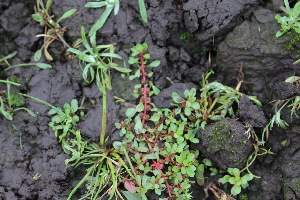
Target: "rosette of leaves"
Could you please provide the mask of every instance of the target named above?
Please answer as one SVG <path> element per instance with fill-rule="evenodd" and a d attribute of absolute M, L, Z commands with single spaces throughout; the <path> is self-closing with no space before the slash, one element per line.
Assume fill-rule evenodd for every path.
<path fill-rule="evenodd" d="M 231 190 L 231 194 L 234 195 L 236 195 L 240 193 L 241 192 L 241 188 L 246 188 L 250 185 L 248 185 L 248 181 L 250 181 L 255 177 L 251 174 L 247 174 L 241 177 L 240 170 L 237 168 L 228 168 L 228 173 L 231 175 L 225 175 L 223 178 L 219 179 L 219 182 L 224 183 L 222 184 L 229 183 L 233 185 L 233 186 Z"/>
<path fill-rule="evenodd" d="M 70 133 L 71 133 L 76 136 L 76 128 L 77 124 L 79 121 L 79 116 L 77 115 L 78 107 L 78 101 L 75 99 L 73 99 L 70 104 L 66 103 L 63 105 L 63 109 L 62 109 L 58 107 L 52 107 L 52 109 L 47 113 L 50 115 L 54 115 L 48 125 L 52 128 L 54 132 L 56 137 L 58 137 L 60 143 L 61 142 L 62 142 L 62 146 L 65 152 L 69 154 L 69 150 L 65 147 L 70 144 L 69 143 Z M 81 116 L 83 116 L 83 113 L 81 113 Z M 60 135 L 60 131 L 62 132 Z"/>
<path fill-rule="evenodd" d="M 285 33 L 292 29 L 298 33 L 299 35 L 300 31 L 300 16 L 299 18 L 300 10 L 300 2 L 297 2 L 294 7 L 295 8 L 290 8 L 288 0 L 284 0 L 285 7 L 281 7 L 281 9 L 289 16 L 283 16 L 283 17 L 277 14 L 275 17 L 276 20 L 277 18 L 278 23 L 282 24 L 281 25 L 281 29 L 276 33 L 276 37 L 280 37 L 281 36 Z"/>
<path fill-rule="evenodd" d="M 5 118 L 9 120 L 13 120 L 13 116 L 15 112 L 22 110 L 23 110 L 29 113 L 31 116 L 36 117 L 36 116 L 32 111 L 27 108 L 23 107 L 19 107 L 22 106 L 24 104 L 24 100 L 22 96 L 14 91 L 12 93 L 11 89 L 11 85 L 18 86 L 22 85 L 13 81 L 5 80 L 0 80 L 0 82 L 5 83 L 6 83 L 7 87 L 6 86 L 6 91 L 1 91 L 0 94 L 0 112 Z"/>

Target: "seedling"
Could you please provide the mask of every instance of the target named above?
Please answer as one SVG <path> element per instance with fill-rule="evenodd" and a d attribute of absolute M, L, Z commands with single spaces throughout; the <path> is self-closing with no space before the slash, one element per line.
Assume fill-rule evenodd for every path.
<path fill-rule="evenodd" d="M 120 4 L 119 0 L 102 0 L 104 1 L 97 0 L 101 2 L 89 2 L 85 4 L 85 7 L 92 8 L 99 8 L 105 6 L 106 6 L 106 8 L 104 12 L 103 12 L 101 16 L 93 26 L 89 32 L 89 35 L 90 37 L 96 34 L 97 31 L 101 28 L 102 28 L 108 17 L 111 13 L 113 9 L 114 11 L 114 15 L 118 15 L 117 14 L 119 11 Z M 140 10 L 140 14 L 143 20 L 146 22 L 148 21 L 146 9 L 145 5 L 144 0 L 138 0 Z"/>
<path fill-rule="evenodd" d="M 34 60 L 36 61 L 40 60 L 42 54 L 42 50 L 44 50 L 45 55 L 48 60 L 52 61 L 53 59 L 48 50 L 49 45 L 54 41 L 57 40 L 61 41 L 64 45 L 66 47 L 70 47 L 65 41 L 63 38 L 64 32 L 66 31 L 66 27 L 61 28 L 59 24 L 60 21 L 69 17 L 75 13 L 77 9 L 72 9 L 64 13 L 61 18 L 59 18 L 55 23 L 52 18 L 54 17 L 49 15 L 49 9 L 52 3 L 52 0 L 47 0 L 46 6 L 44 6 L 43 0 L 37 0 L 37 6 L 34 7 L 35 12 L 32 16 L 35 21 L 39 22 L 41 26 L 45 28 L 44 33 L 45 34 L 40 34 L 35 37 L 44 37 L 44 43 L 42 47 L 36 52 L 34 56 Z"/>
<path fill-rule="evenodd" d="M 0 82 L 6 83 L 7 85 L 7 90 L 0 93 L 0 111 L 3 116 L 7 119 L 9 120 L 13 120 L 13 115 L 16 111 L 23 110 L 27 111 L 29 114 L 35 117 L 36 116 L 33 112 L 28 109 L 24 107 L 20 107 L 24 102 L 22 104 L 22 98 L 19 94 L 13 93 L 11 91 L 11 85 L 20 86 L 21 84 L 6 80 L 0 80 Z M 3 96 L 4 93 L 7 96 Z"/>
<path fill-rule="evenodd" d="M 297 2 L 292 10 L 292 8 L 290 8 L 288 0 L 284 0 L 285 7 L 281 7 L 281 9 L 289 16 L 285 16 L 281 17 L 280 15 L 276 15 L 275 18 L 281 24 L 281 28 L 276 34 L 276 36 L 277 38 L 281 36 L 285 33 L 286 33 L 292 29 L 298 33 L 299 35 L 300 31 L 300 22 L 299 24 L 300 16 L 299 18 L 300 10 L 300 2 Z"/>
<path fill-rule="evenodd" d="M 102 124 L 102 128 L 100 136 L 100 147 L 104 149 L 104 145 L 106 126 L 106 89 L 112 90 L 111 84 L 110 73 L 110 69 L 114 69 L 120 72 L 125 73 L 131 72 L 131 70 L 126 68 L 120 67 L 115 63 L 113 62 L 113 58 L 116 58 L 122 60 L 122 57 L 114 53 L 114 47 L 112 44 L 108 45 L 98 45 L 97 47 L 96 40 L 96 35 L 90 36 L 91 47 L 87 41 L 83 27 L 81 27 L 82 40 L 82 44 L 85 46 L 86 50 L 82 51 L 73 48 L 69 48 L 68 50 L 78 56 L 80 60 L 86 64 L 83 70 L 83 77 L 86 82 L 91 82 L 96 78 L 96 83 L 100 91 L 102 92 L 103 96 L 102 102 L 103 106 Z"/>
<path fill-rule="evenodd" d="M 253 175 L 251 174 L 247 174 L 242 177 L 240 177 L 241 172 L 240 171 L 238 168 L 228 168 L 228 173 L 231 175 L 226 175 L 218 181 L 224 184 L 228 182 L 229 183 L 233 185 L 232 190 L 231 188 L 231 193 L 232 195 L 236 195 L 240 193 L 241 192 L 241 188 L 246 188 L 249 186 L 248 181 L 250 181 L 253 179 Z"/>
<path fill-rule="evenodd" d="M 6 62 L 4 63 L 8 66 L 10 66 L 10 65 L 7 60 L 15 56 L 15 54 L 16 56 L 18 52 L 16 51 L 15 51 L 14 52 L 4 57 L 2 55 L 2 58 L 0 60 L 0 65 L 2 65 L 1 62 Z"/>
<path fill-rule="evenodd" d="M 267 141 L 269 134 L 269 130 L 272 130 L 274 123 L 278 125 L 278 126 L 282 128 L 286 128 L 287 125 L 288 127 L 288 123 L 283 119 L 282 118 L 281 113 L 282 109 L 286 107 L 288 105 L 288 107 L 291 107 L 291 118 L 293 115 L 297 117 L 298 118 L 299 117 L 296 112 L 300 107 L 300 96 L 294 96 L 288 99 L 276 101 L 275 106 L 274 104 L 275 112 L 275 113 L 268 124 L 264 129 L 262 137 L 262 144 L 266 143 L 265 142 L 264 139 L 266 139 Z M 300 87 L 300 77 L 296 76 L 291 76 L 285 80 L 285 82 L 290 83 L 294 85 L 295 89 L 299 89 Z M 289 106 L 288 104 L 289 102 L 290 104 Z"/>

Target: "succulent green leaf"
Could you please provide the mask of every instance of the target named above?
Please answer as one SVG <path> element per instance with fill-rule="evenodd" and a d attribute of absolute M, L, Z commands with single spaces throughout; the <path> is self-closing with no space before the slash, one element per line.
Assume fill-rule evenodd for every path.
<path fill-rule="evenodd" d="M 42 16 L 38 14 L 32 14 L 32 18 L 36 21 L 39 22 L 43 22 L 44 20 Z"/>
<path fill-rule="evenodd" d="M 140 12 L 140 14 L 144 22 L 148 22 L 148 20 L 146 8 L 144 1 L 145 0 L 138 0 Z"/>
<path fill-rule="evenodd" d="M 160 61 L 158 60 L 156 60 L 152 62 L 149 64 L 149 67 L 156 67 L 160 65 Z"/>
<path fill-rule="evenodd" d="M 126 116 L 129 117 L 133 117 L 136 113 L 137 112 L 135 108 L 128 108 L 125 113 Z"/>
<path fill-rule="evenodd" d="M 39 61 L 42 55 L 42 51 L 40 50 L 36 51 L 36 53 L 34 55 L 34 59 L 35 61 Z"/>
<path fill-rule="evenodd" d="M 240 193 L 241 191 L 241 186 L 239 185 L 234 185 L 231 190 L 231 194 L 235 196 L 236 195 Z"/>

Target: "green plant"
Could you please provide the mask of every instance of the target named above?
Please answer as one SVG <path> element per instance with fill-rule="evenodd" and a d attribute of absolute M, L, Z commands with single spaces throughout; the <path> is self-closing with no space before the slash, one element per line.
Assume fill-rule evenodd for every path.
<path fill-rule="evenodd" d="M 44 37 L 44 43 L 42 47 L 36 52 L 34 56 L 34 60 L 36 61 L 40 60 L 42 54 L 42 50 L 44 50 L 44 53 L 47 59 L 51 61 L 53 60 L 52 56 L 49 54 L 48 49 L 49 45 L 54 41 L 57 40 L 61 41 L 64 45 L 66 47 L 70 47 L 65 41 L 63 38 L 64 32 L 66 31 L 66 27 L 60 28 L 62 27 L 58 24 L 61 20 L 69 17 L 75 13 L 77 9 L 72 9 L 64 13 L 57 21 L 53 21 L 53 16 L 50 16 L 49 11 L 49 9 L 52 3 L 52 0 L 47 0 L 46 6 L 44 5 L 43 0 L 37 0 L 37 6 L 34 7 L 35 12 L 32 16 L 35 21 L 39 22 L 41 26 L 46 28 L 45 29 L 44 34 L 40 34 L 35 37 Z"/>
<path fill-rule="evenodd" d="M 192 35 L 188 32 L 184 32 L 180 35 L 180 39 L 186 42 L 189 42 L 192 37 Z"/>
<path fill-rule="evenodd" d="M 101 7 L 106 6 L 106 8 L 105 10 L 97 21 L 90 30 L 89 33 L 89 35 L 90 37 L 96 34 L 97 31 L 103 26 L 113 9 L 114 11 L 114 15 L 118 15 L 117 14 L 119 11 L 120 4 L 119 0 L 101 0 L 103 1 L 97 0 L 101 2 L 89 2 L 85 4 L 85 7 L 92 8 L 97 8 Z M 146 22 L 148 21 L 146 9 L 145 5 L 144 0 L 138 0 L 140 10 L 140 14 L 143 20 Z"/>
<path fill-rule="evenodd" d="M 6 62 L 4 63 L 8 66 L 10 66 L 4 70 L 6 71 L 16 67 L 23 66 L 30 66 L 34 65 L 42 69 L 47 69 L 52 68 L 52 66 L 48 64 L 44 63 L 29 63 L 19 64 L 12 66 L 11 67 L 7 60 L 8 59 L 9 59 L 15 56 L 19 52 L 15 51 L 14 52 L 6 56 L 1 59 L 0 60 L 0 64 L 1 66 L 1 62 Z"/>
<path fill-rule="evenodd" d="M 268 140 L 269 132 L 269 130 L 272 130 L 274 123 L 278 125 L 280 127 L 284 128 L 289 125 L 288 124 L 285 120 L 282 119 L 281 113 L 282 109 L 286 107 L 288 105 L 288 107 L 291 107 L 291 118 L 294 114 L 297 118 L 298 116 L 296 112 L 300 107 L 300 96 L 293 96 L 293 97 L 283 100 L 277 100 L 274 106 L 275 110 L 275 113 L 268 124 L 264 129 L 261 143 L 264 144 L 266 139 L 267 140 Z M 285 82 L 293 84 L 295 88 L 296 89 L 300 88 L 300 77 L 296 76 L 291 76 L 285 80 Z M 289 106 L 288 104 L 289 102 L 290 104 Z"/>
<path fill-rule="evenodd" d="M 218 181 L 224 184 L 228 182 L 229 183 L 233 185 L 232 190 L 231 188 L 231 193 L 232 195 L 236 195 L 240 193 L 241 192 L 241 188 L 245 188 L 249 186 L 248 181 L 250 181 L 253 179 L 253 175 L 251 174 L 247 174 L 240 178 L 241 172 L 238 168 L 228 168 L 228 173 L 231 175 L 226 175 Z"/>
<path fill-rule="evenodd" d="M 5 64 L 9 66 L 9 62 L 8 64 L 7 59 L 9 59 L 15 56 L 15 54 L 16 56 L 18 52 L 16 51 L 14 51 L 14 52 L 0 59 L 0 64 L 1 66 L 1 62 L 5 62 Z"/>
<path fill-rule="evenodd" d="M 159 195 L 164 191 L 167 193 L 169 199 L 187 200 L 192 198 L 190 191 L 191 186 L 189 179 L 196 176 L 197 182 L 202 186 L 204 182 L 204 171 L 206 167 L 211 167 L 211 176 L 219 172 L 211 166 L 211 162 L 207 159 L 200 160 L 198 151 L 193 151 L 189 150 L 189 143 L 197 143 L 200 141 L 195 137 L 198 130 L 204 128 L 208 120 L 216 121 L 223 119 L 228 115 L 233 114 L 232 106 L 234 101 L 238 103 L 242 93 L 238 92 L 238 87 L 234 89 L 225 86 L 217 82 L 208 83 L 207 79 L 213 72 L 203 75 L 201 94 L 199 99 L 197 99 L 197 90 L 193 88 L 184 92 L 184 97 L 180 97 L 177 93 L 172 93 L 173 102 L 171 102 L 176 108 L 172 110 L 165 108 L 159 108 L 151 102 L 151 96 L 159 93 L 159 89 L 149 80 L 153 73 L 149 72 L 149 68 L 158 66 L 160 61 L 154 61 L 148 64 L 148 60 L 151 56 L 145 53 L 149 45 L 145 44 L 138 44 L 131 49 L 133 55 L 129 59 L 129 63 L 136 65 L 138 69 L 134 75 L 130 76 L 130 79 L 139 78 L 141 83 L 135 86 L 133 95 L 140 100 L 138 104 L 135 108 L 128 108 L 126 112 L 127 119 L 115 125 L 120 129 L 120 135 L 125 137 L 122 142 L 127 148 L 127 151 L 133 154 L 131 158 L 132 162 L 135 166 L 137 176 L 135 180 L 130 180 L 131 184 L 142 185 L 137 187 L 127 189 L 133 193 L 146 194 L 147 191 L 152 190 Z M 250 97 L 252 101 L 260 105 L 260 102 L 254 97 Z"/>
<path fill-rule="evenodd" d="M 96 40 L 96 35 L 90 36 L 91 47 L 87 41 L 83 27 L 81 27 L 82 40 L 82 44 L 85 46 L 86 50 L 82 51 L 73 48 L 69 48 L 68 50 L 78 56 L 79 59 L 86 64 L 83 70 L 83 77 L 85 81 L 89 83 L 96 79 L 96 83 L 99 89 L 103 93 L 102 103 L 103 107 L 102 120 L 102 128 L 100 136 L 100 147 L 104 149 L 104 145 L 106 126 L 106 89 L 112 90 L 111 84 L 110 73 L 110 69 L 114 69 L 120 72 L 125 73 L 131 72 L 131 70 L 126 68 L 120 67 L 112 61 L 114 57 L 115 58 L 122 60 L 122 57 L 115 53 L 114 52 L 114 47 L 112 44 L 108 45 L 98 45 L 97 47 Z"/>
<path fill-rule="evenodd" d="M 289 16 L 285 16 L 281 17 L 280 15 L 276 15 L 275 18 L 281 25 L 281 29 L 276 33 L 276 37 L 280 37 L 281 36 L 285 33 L 292 29 L 298 33 L 300 33 L 300 22 L 299 24 L 300 16 L 299 18 L 300 10 L 300 2 L 297 2 L 292 10 L 292 8 L 290 8 L 288 0 L 284 0 L 285 6 L 280 8 Z"/>
<path fill-rule="evenodd" d="M 23 98 L 18 94 L 15 92 L 11 92 L 11 85 L 20 86 L 21 84 L 13 82 L 14 81 L 4 80 L 0 80 L 0 82 L 8 84 L 7 85 L 7 90 L 0 93 L 0 110 L 1 114 L 7 119 L 9 120 L 13 120 L 13 115 L 16 111 L 23 110 L 27 111 L 29 114 L 35 117 L 36 116 L 33 112 L 28 109 L 24 107 L 18 107 L 24 104 L 24 100 L 20 99 Z M 5 96 L 1 95 L 1 94 L 5 94 Z"/>
<path fill-rule="evenodd" d="M 73 99 L 70 104 L 66 103 L 64 104 L 63 109 L 59 108 L 53 108 L 47 113 L 50 115 L 56 115 L 52 117 L 51 121 L 48 125 L 52 128 L 55 133 L 55 136 L 59 138 L 59 142 L 62 142 L 62 146 L 65 152 L 69 153 L 68 147 L 67 149 L 66 146 L 69 145 L 68 142 L 69 134 L 71 133 L 76 136 L 76 126 L 79 121 L 79 117 L 76 113 L 78 110 L 78 101 L 75 99 Z M 61 129 L 63 133 L 58 136 L 58 133 Z M 81 117 L 85 114 L 82 112 L 79 113 Z"/>

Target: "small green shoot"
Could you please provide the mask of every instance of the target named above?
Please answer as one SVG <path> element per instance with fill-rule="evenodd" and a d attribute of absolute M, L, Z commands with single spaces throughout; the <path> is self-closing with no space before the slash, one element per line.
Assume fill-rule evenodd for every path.
<path fill-rule="evenodd" d="M 85 7 L 92 8 L 99 8 L 105 6 L 106 6 L 105 10 L 97 21 L 92 27 L 90 30 L 88 35 L 91 37 L 91 36 L 95 35 L 98 30 L 102 28 L 110 14 L 114 9 L 114 15 L 117 15 L 119 11 L 120 5 L 120 4 L 119 0 L 104 0 L 100 2 L 89 2 L 84 5 Z M 144 4 L 144 0 L 138 0 L 140 10 L 140 14 L 143 20 L 146 22 L 148 21 L 145 3 Z"/>
<path fill-rule="evenodd" d="M 70 47 L 65 41 L 63 38 L 64 32 L 66 32 L 66 27 L 61 28 L 59 24 L 59 22 L 63 19 L 65 19 L 73 15 L 76 11 L 76 9 L 72 9 L 64 13 L 57 21 L 53 21 L 53 16 L 50 16 L 49 11 L 49 9 L 52 3 L 52 0 L 47 0 L 46 6 L 44 6 L 43 0 L 37 0 L 37 6 L 34 7 L 35 12 L 36 13 L 32 15 L 32 17 L 35 21 L 39 22 L 42 27 L 45 27 L 45 31 L 44 34 L 40 34 L 35 37 L 44 37 L 44 43 L 40 49 L 36 52 L 34 56 L 34 60 L 36 61 L 40 60 L 43 50 L 45 55 L 48 60 L 52 61 L 53 59 L 49 52 L 48 53 L 48 48 L 51 43 L 56 40 L 60 40 L 64 45 L 66 47 Z"/>
<path fill-rule="evenodd" d="M 229 183 L 233 185 L 233 186 L 231 190 L 231 194 L 234 195 L 236 195 L 240 193 L 241 192 L 241 188 L 246 188 L 249 186 L 248 181 L 250 181 L 254 178 L 252 174 L 247 174 L 242 177 L 240 177 L 241 172 L 240 171 L 238 168 L 228 168 L 228 173 L 231 175 L 225 175 L 223 178 L 219 179 L 219 182 L 224 183 L 222 184 Z"/>
<path fill-rule="evenodd" d="M 82 44 L 85 46 L 86 50 L 82 51 L 78 50 L 74 48 L 70 48 L 67 50 L 78 56 L 79 60 L 86 64 L 83 70 L 83 77 L 85 81 L 89 83 L 96 79 L 96 83 L 99 89 L 103 95 L 103 105 L 102 126 L 102 130 L 100 136 L 100 147 L 104 149 L 104 143 L 106 127 L 106 89 L 112 90 L 111 86 L 110 69 L 114 69 L 120 72 L 125 73 L 131 72 L 131 70 L 127 68 L 120 67 L 115 63 L 113 62 L 113 58 L 122 60 L 122 57 L 115 53 L 114 52 L 114 47 L 112 44 L 108 45 L 96 45 L 96 35 L 91 36 L 90 39 L 91 47 L 88 42 L 83 27 L 81 27 L 82 40 Z"/>
<path fill-rule="evenodd" d="M 36 117 L 36 115 L 31 111 L 27 108 L 23 107 L 19 107 L 22 106 L 24 103 L 24 99 L 23 101 L 22 96 L 13 91 L 12 93 L 11 89 L 11 85 L 20 86 L 21 84 L 6 80 L 0 80 L 0 82 L 5 83 L 6 83 L 7 87 L 6 91 L 4 91 L 0 92 L 0 112 L 5 118 L 9 120 L 13 120 L 13 117 L 14 113 L 20 110 L 23 110 L 28 112 L 31 116 Z"/>
<path fill-rule="evenodd" d="M 300 17 L 299 18 L 300 10 L 300 2 L 297 2 L 294 7 L 295 8 L 290 8 L 288 0 L 284 0 L 285 7 L 281 7 L 281 9 L 289 16 L 285 16 L 281 17 L 281 16 L 277 14 L 275 17 L 280 24 L 281 24 L 281 28 L 276 34 L 276 36 L 277 38 L 281 36 L 285 33 L 286 33 L 292 29 L 298 33 L 299 35 L 300 31 L 300 21 L 299 23 Z"/>

